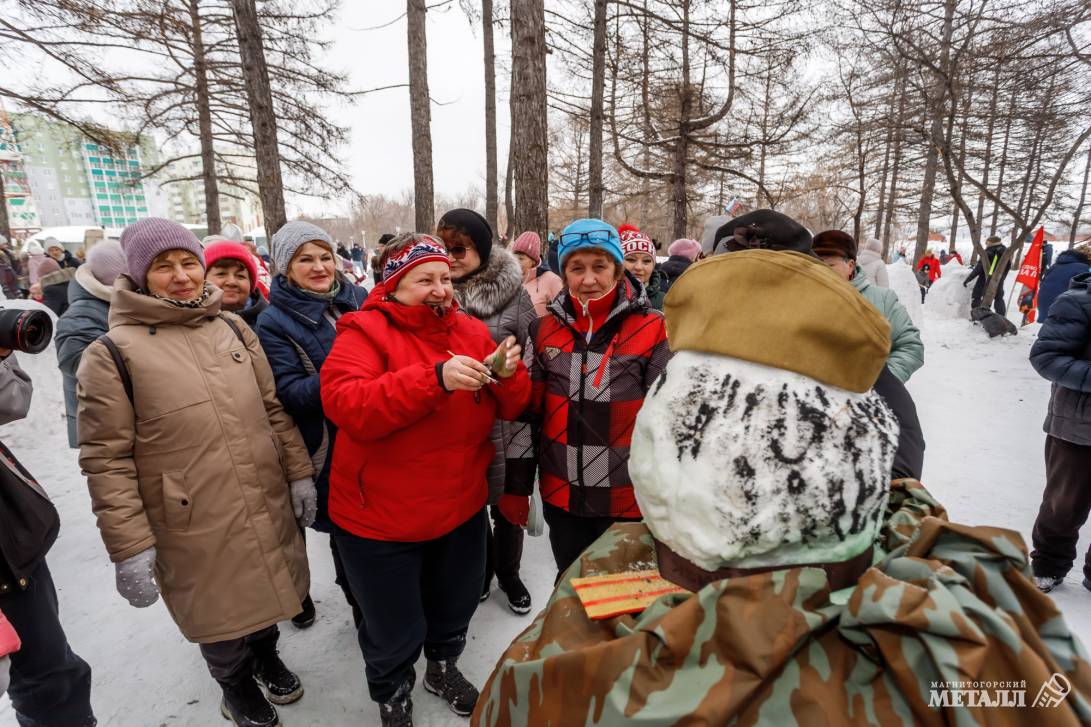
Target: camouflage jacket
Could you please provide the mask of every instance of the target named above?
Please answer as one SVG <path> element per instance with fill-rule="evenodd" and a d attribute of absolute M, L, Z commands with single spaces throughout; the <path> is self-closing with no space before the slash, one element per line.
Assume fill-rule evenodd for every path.
<path fill-rule="evenodd" d="M 644 523 L 614 525 L 565 573 L 542 614 L 507 648 L 485 687 L 473 716 L 473 725 L 905 725 L 1091 725 L 1091 669 L 1087 654 L 1050 599 L 1034 587 L 1022 538 L 1013 531 L 949 523 L 944 510 L 917 481 L 895 481 L 872 566 L 854 587 L 831 596 L 822 569 L 796 568 L 711 583 L 698 592 L 662 596 L 641 613 L 591 621 L 570 583 L 573 577 L 657 568 L 652 538 Z"/>

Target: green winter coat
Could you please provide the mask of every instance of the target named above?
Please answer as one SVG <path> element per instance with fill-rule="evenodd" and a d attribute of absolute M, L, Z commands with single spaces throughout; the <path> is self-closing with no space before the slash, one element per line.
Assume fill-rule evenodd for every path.
<path fill-rule="evenodd" d="M 1091 667 L 1085 650 L 1049 597 L 1035 588 L 1023 539 L 1014 531 L 950 523 L 942 506 L 915 480 L 894 481 L 872 564 L 854 587 L 831 593 L 823 570 L 800 566 L 717 581 L 694 593 L 663 594 L 642 612 L 589 620 L 571 579 L 582 576 L 642 572 L 659 567 L 653 540 L 645 523 L 614 524 L 562 576 L 545 608 L 506 650 L 483 689 L 470 722 L 473 727 L 548 727 L 579 725 L 602 727 L 666 727 L 679 725 L 943 727 L 957 725 L 984 727 L 1070 727 L 1091 724 Z M 1036 705 L 1038 694 L 1053 695 L 1048 685 L 1062 680 L 1071 689 L 1062 702 Z"/>
<path fill-rule="evenodd" d="M 652 308 L 662 311 L 666 292 L 667 277 L 658 267 L 653 270 L 651 278 L 645 289 Z"/>
<path fill-rule="evenodd" d="M 852 283 L 863 296 L 882 313 L 891 326 L 891 349 L 887 362 L 888 369 L 903 383 L 907 382 L 915 371 L 924 365 L 924 347 L 919 331 L 913 323 L 905 307 L 900 303 L 894 290 L 877 286 L 870 281 L 864 271 L 858 266 Z"/>

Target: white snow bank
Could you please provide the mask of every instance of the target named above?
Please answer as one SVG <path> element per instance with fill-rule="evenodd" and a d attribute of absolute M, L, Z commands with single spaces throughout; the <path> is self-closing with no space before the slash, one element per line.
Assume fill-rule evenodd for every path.
<path fill-rule="evenodd" d="M 902 262 L 897 262 L 887 265 L 890 288 L 896 292 L 899 300 L 906 309 L 916 328 L 923 329 L 924 319 L 919 287 L 910 266 Z"/>
<path fill-rule="evenodd" d="M 970 269 L 956 264 L 943 266 L 943 276 L 935 282 L 929 290 L 926 301 L 926 305 L 930 315 L 937 318 L 969 320 L 970 315 L 971 289 L 962 285 L 970 273 Z"/>

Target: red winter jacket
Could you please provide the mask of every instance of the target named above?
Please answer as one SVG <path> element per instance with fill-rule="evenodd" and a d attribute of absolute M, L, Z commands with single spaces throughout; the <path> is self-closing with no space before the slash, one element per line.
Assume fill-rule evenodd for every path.
<path fill-rule="evenodd" d="M 938 258 L 933 255 L 922 257 L 918 263 L 916 268 L 918 271 L 927 266 L 927 272 L 930 283 L 934 283 L 942 275 L 940 262 Z"/>
<path fill-rule="evenodd" d="M 524 495 L 532 493 L 536 471 L 543 500 L 578 517 L 641 518 L 628 470 L 629 451 L 635 420 L 647 392 L 670 360 L 663 314 L 651 308 L 644 288 L 627 275 L 612 294 L 590 304 L 589 317 L 573 303 L 570 293 L 564 292 L 548 306 L 549 315 L 532 323 L 525 358 L 531 368 L 532 394 L 527 416 L 537 424 L 537 442 L 525 428 L 508 446 L 506 493 Z"/>
<path fill-rule="evenodd" d="M 427 305 L 407 306 L 387 299 L 383 285 L 375 288 L 359 312 L 347 314 L 337 322 L 337 336 L 320 372 L 322 404 L 326 415 L 338 428 L 330 476 L 329 515 L 335 524 L 360 537 L 388 541 L 413 542 L 432 540 L 452 531 L 484 507 L 487 496 L 486 471 L 496 452 L 490 436 L 495 419 L 516 419 L 528 405 L 531 383 L 522 363 L 514 375 L 478 392 L 447 392 L 439 382 L 436 366 L 449 359 L 448 350 L 483 361 L 497 347 L 484 324 L 452 307 L 442 319 Z"/>

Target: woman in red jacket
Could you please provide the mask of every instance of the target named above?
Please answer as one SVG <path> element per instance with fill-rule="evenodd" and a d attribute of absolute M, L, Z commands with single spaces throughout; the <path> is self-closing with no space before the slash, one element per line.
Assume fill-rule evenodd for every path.
<path fill-rule="evenodd" d="M 337 338 L 321 370 L 321 396 L 327 416 L 339 428 L 330 477 L 329 511 L 348 580 L 364 615 L 358 633 L 370 695 L 379 704 L 383 725 L 411 725 L 414 667 L 423 647 L 427 660 L 424 688 L 442 697 L 457 714 L 470 715 L 479 693 L 461 674 L 455 664 L 465 645 L 467 628 L 480 596 L 484 574 L 487 483 L 485 473 L 496 452 L 489 435 L 495 420 L 519 417 L 530 399 L 530 382 L 513 336 L 497 347 L 483 323 L 459 311 L 453 297 L 448 254 L 442 243 L 425 234 L 404 234 L 390 242 L 382 253 L 383 282 L 373 290 L 360 312 L 344 315 L 337 323 Z"/>

